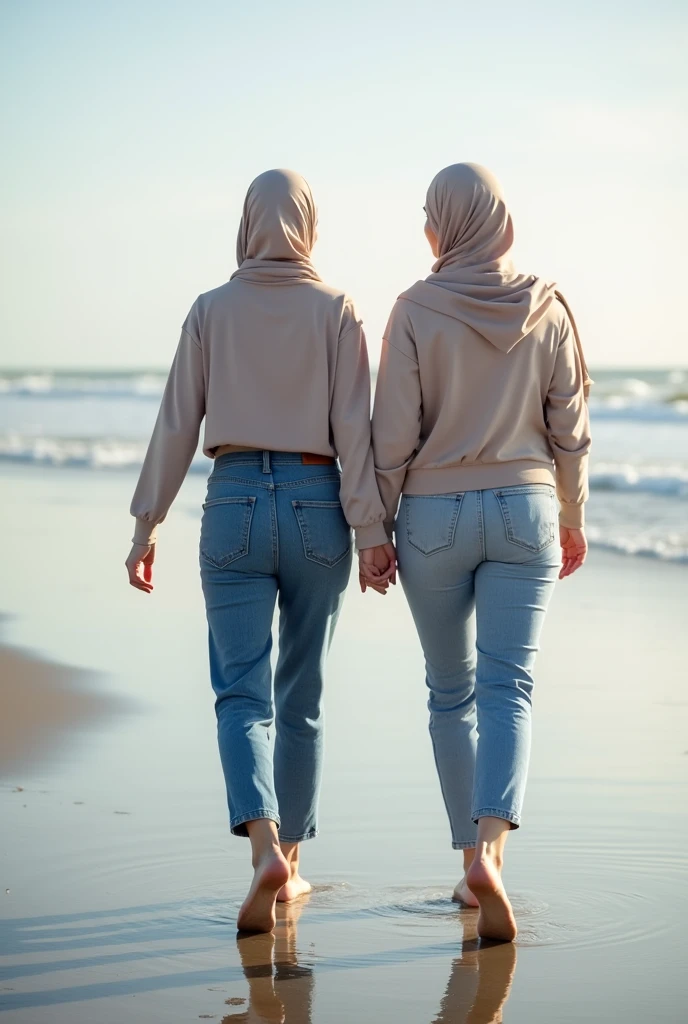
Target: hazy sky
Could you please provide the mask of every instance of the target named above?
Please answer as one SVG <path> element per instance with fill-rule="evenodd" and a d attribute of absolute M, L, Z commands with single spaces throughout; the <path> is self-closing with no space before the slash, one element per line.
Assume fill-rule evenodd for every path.
<path fill-rule="evenodd" d="M 429 271 L 431 260 L 422 231 L 425 189 L 438 168 L 460 159 L 487 163 L 503 181 L 515 217 L 518 266 L 557 280 L 577 314 L 591 364 L 688 364 L 684 260 L 688 203 L 687 86 L 688 4 L 665 0 L 489 3 L 285 0 L 4 0 L 0 5 L 3 171 L 1 366 L 160 366 L 169 364 L 183 319 L 196 295 L 225 281 L 233 270 L 236 228 L 246 187 L 256 174 L 272 166 L 294 167 L 309 179 L 320 209 L 320 238 L 314 259 L 324 279 L 352 293 L 366 324 L 372 360 L 376 362 L 383 325 L 396 294 Z"/>

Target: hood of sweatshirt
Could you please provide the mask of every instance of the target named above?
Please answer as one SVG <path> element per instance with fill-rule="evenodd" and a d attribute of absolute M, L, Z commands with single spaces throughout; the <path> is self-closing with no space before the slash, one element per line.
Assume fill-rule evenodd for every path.
<path fill-rule="evenodd" d="M 454 318 L 466 324 L 503 352 L 508 352 L 540 322 L 556 298 L 555 285 L 533 275 L 523 275 L 515 271 L 510 256 L 513 244 L 513 224 L 499 183 L 489 171 L 475 164 L 461 163 L 446 167 L 435 176 L 428 190 L 425 209 L 429 225 L 437 239 L 438 256 L 429 277 L 411 286 L 400 297 Z"/>

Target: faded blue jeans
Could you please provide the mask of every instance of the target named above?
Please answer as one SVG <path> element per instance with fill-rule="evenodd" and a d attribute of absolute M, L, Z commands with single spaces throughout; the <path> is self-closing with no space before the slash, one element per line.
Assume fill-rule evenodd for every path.
<path fill-rule="evenodd" d="M 281 840 L 294 843 L 317 835 L 317 807 L 322 765 L 324 664 L 349 578 L 351 565 L 351 533 L 339 503 L 340 476 L 336 465 L 303 465 L 300 454 L 249 452 L 220 455 L 210 477 L 201 528 L 200 552 L 201 576 L 209 628 L 210 675 L 215 694 L 220 755 L 227 788 L 232 833 L 247 836 L 246 821 L 269 818 L 277 824 Z M 272 627 L 276 602 L 279 606 L 279 652 L 273 684 L 271 667 Z"/>
<path fill-rule="evenodd" d="M 436 764 L 455 850 L 475 846 L 477 819 L 486 816 L 500 817 L 519 827 L 530 753 L 532 676 L 540 634 L 560 564 L 555 491 L 550 485 L 528 484 L 498 489 L 428 496 L 403 496 L 395 528 L 400 578 L 412 612 L 424 652 L 429 693 L 430 729 Z"/>

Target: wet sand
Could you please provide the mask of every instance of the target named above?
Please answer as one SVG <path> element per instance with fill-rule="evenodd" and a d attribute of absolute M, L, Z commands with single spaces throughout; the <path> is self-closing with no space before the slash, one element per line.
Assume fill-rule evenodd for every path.
<path fill-rule="evenodd" d="M 89 674 L 73 667 L 59 665 L 21 650 L 0 646 L 0 771 L 0 781 L 13 777 L 21 777 L 23 771 L 33 769 L 38 763 L 55 758 L 66 744 L 77 741 L 79 732 L 88 729 L 106 716 L 122 710 L 118 700 L 89 688 Z"/>
<path fill-rule="evenodd" d="M 429 744 L 421 656 L 402 594 L 360 596 L 352 586 L 333 647 L 328 682 L 326 767 L 319 838 L 304 848 L 304 872 L 316 888 L 307 902 L 281 911 L 274 937 L 236 938 L 234 923 L 249 878 L 248 845 L 229 836 L 206 665 L 205 632 L 195 552 L 201 481 L 189 481 L 161 536 L 156 593 L 149 599 L 126 588 L 123 562 L 130 477 L 12 471 L 13 504 L 0 508 L 0 531 L 18 538 L 3 565 L 13 603 L 8 643 L 40 647 L 59 662 L 83 664 L 109 677 L 93 684 L 139 704 L 138 713 L 101 719 L 0 788 L 3 834 L 0 880 L 0 1020 L 22 1024 L 229 1021 L 283 1021 L 287 1024 L 457 1024 L 499 1021 L 521 1024 L 592 1021 L 677 1022 L 684 1014 L 688 775 L 688 697 L 685 686 L 688 639 L 684 629 L 688 574 L 680 567 L 594 552 L 585 571 L 558 588 L 547 624 L 536 678 L 534 747 L 524 826 L 509 839 L 506 877 L 521 932 L 516 946 L 481 946 L 475 939 L 476 914 L 450 902 L 460 872 L 460 857 L 452 851 Z M 22 532 L 33 538 L 43 586 L 27 578 L 20 556 Z M 73 565 L 72 536 L 83 537 L 84 555 Z"/>

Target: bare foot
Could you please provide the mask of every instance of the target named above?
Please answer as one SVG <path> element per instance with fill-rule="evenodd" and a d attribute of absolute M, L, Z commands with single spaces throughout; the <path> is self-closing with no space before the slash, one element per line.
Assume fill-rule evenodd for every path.
<path fill-rule="evenodd" d="M 477 899 L 480 910 L 477 931 L 481 938 L 510 942 L 516 938 L 517 928 L 512 908 L 502 883 L 500 871 L 492 859 L 486 855 L 481 857 L 476 855 L 466 874 L 466 884 Z"/>
<path fill-rule="evenodd" d="M 237 926 L 240 931 L 270 933 L 276 924 L 275 905 L 277 894 L 288 881 L 290 876 L 290 871 L 286 860 L 278 848 L 270 850 L 255 866 L 254 877 L 249 892 L 240 910 L 237 921 Z"/>
<path fill-rule="evenodd" d="M 468 886 L 466 879 L 466 873 L 455 888 L 452 897 L 452 901 L 462 903 L 469 907 L 475 908 L 479 908 L 479 903 L 476 897 Z"/>
<path fill-rule="evenodd" d="M 277 894 L 277 901 L 286 903 L 291 902 L 311 892 L 312 888 L 311 884 L 300 876 L 296 871 L 282 887 Z"/>

